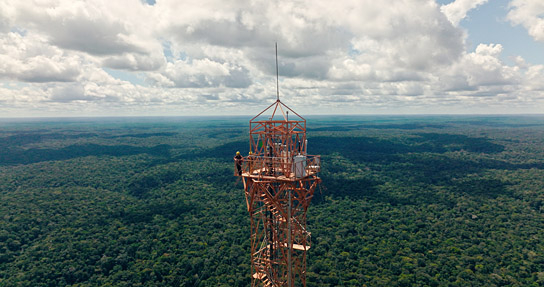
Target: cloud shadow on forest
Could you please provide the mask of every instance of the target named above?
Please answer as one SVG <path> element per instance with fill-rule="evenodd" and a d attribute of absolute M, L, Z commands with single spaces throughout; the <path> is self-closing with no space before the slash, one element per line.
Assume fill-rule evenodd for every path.
<path fill-rule="evenodd" d="M 4 149 L 0 150 L 0 166 L 4 165 L 29 164 L 38 162 L 64 160 L 80 157 L 93 156 L 126 156 L 146 153 L 154 156 L 163 157 L 169 157 L 171 146 L 163 144 L 150 147 L 142 147 L 127 145 L 109 145 L 87 144 L 76 144 L 57 149 L 41 149 L 37 148 L 25 149 L 18 148 Z"/>
<path fill-rule="evenodd" d="M 407 144 L 399 142 L 394 142 L 390 140 L 368 137 L 326 137 L 322 136 L 310 138 L 311 142 L 310 152 L 317 154 L 329 154 L 335 151 L 342 151 L 342 154 L 355 156 L 357 158 L 362 155 L 364 160 L 372 162 L 372 158 L 366 158 L 366 154 L 372 155 L 377 159 L 381 156 L 411 153 L 420 153 L 424 152 L 441 153 L 464 150 L 470 152 L 493 153 L 503 152 L 504 146 L 493 143 L 485 138 L 477 138 L 454 134 L 424 133 L 417 133 L 415 138 L 406 138 Z M 381 155 L 376 157 L 375 155 Z"/>
<path fill-rule="evenodd" d="M 70 134 L 62 133 L 42 132 L 42 130 L 37 131 L 21 131 L 16 133 L 16 134 L 0 138 L 0 148 L 5 149 L 11 149 L 29 144 L 35 143 L 42 142 L 46 140 L 63 140 L 70 139 L 89 138 L 99 136 L 95 133 L 80 133 Z"/>
<path fill-rule="evenodd" d="M 435 128 L 439 129 L 448 127 L 450 125 L 442 124 L 413 123 L 399 124 L 347 124 L 341 121 L 341 123 L 330 125 L 320 126 L 311 128 L 307 128 L 307 131 L 313 132 L 314 131 L 352 131 L 366 129 L 391 129 L 408 130 L 412 130 L 428 128 Z"/>
<path fill-rule="evenodd" d="M 215 158 L 224 161 L 232 161 L 238 150 L 243 154 L 247 154 L 247 149 L 249 145 L 247 141 L 234 141 L 208 149 L 198 151 L 184 154 L 174 158 L 173 161 L 184 160 L 196 160 L 204 158 Z"/>
<path fill-rule="evenodd" d="M 465 178 L 470 174 L 479 174 L 488 169 L 498 169 L 511 170 L 533 168 L 544 169 L 544 164 L 515 164 L 504 161 L 491 159 L 479 159 L 471 160 L 454 158 L 443 153 L 455 151 L 492 154 L 502 152 L 505 146 L 493 143 L 485 138 L 474 138 L 462 135 L 427 133 L 417 133 L 416 137 L 403 139 L 405 142 L 394 142 L 390 140 L 367 137 L 317 137 L 311 138 L 311 153 L 322 155 L 325 168 L 321 175 L 328 194 L 341 197 L 363 198 L 393 204 L 431 203 L 449 201 L 445 198 L 437 196 L 426 187 L 433 186 L 440 186 L 451 192 L 462 193 L 470 196 L 487 197 L 492 198 L 501 195 L 512 195 L 507 188 L 509 183 L 494 179 L 473 178 L 469 180 Z M 405 185 L 419 186 L 424 188 L 414 188 L 410 195 L 404 195 L 400 193 L 391 193 L 379 192 L 378 186 L 384 183 L 369 179 L 358 179 L 342 178 L 334 175 L 344 171 L 342 165 L 332 167 L 331 163 L 335 153 L 356 164 L 367 164 L 375 168 L 377 172 L 393 179 L 403 181 Z"/>
<path fill-rule="evenodd" d="M 419 194 L 404 195 L 384 192 L 380 192 L 378 188 L 383 182 L 370 178 L 343 178 L 334 175 L 345 171 L 330 165 L 332 157 L 336 153 L 355 163 L 368 163 L 379 169 L 379 172 L 389 177 L 403 181 L 408 184 L 423 186 L 444 186 L 450 191 L 475 196 L 495 197 L 499 195 L 508 195 L 507 187 L 509 183 L 491 179 L 474 179 L 461 181 L 457 179 L 464 178 L 469 174 L 478 174 L 487 169 L 501 169 L 510 170 L 532 168 L 544 168 L 544 164 L 515 164 L 499 160 L 487 159 L 470 160 L 453 158 L 445 153 L 460 151 L 475 153 L 495 154 L 504 151 L 504 146 L 492 142 L 487 138 L 453 134 L 427 133 L 416 133 L 411 137 L 403 138 L 403 142 L 370 137 L 328 137 L 322 136 L 310 138 L 309 149 L 311 154 L 321 154 L 325 168 L 321 174 L 323 179 L 324 195 L 329 195 L 341 197 L 361 198 L 394 204 L 412 204 L 422 202 L 432 203 L 446 200 L 442 198 L 433 197 L 433 193 L 424 190 Z M 247 141 L 238 141 L 228 143 L 190 155 L 182 155 L 179 159 L 195 159 L 203 157 L 223 158 L 227 162 L 231 161 L 236 151 L 247 146 Z M 322 198 L 318 190 L 315 199 L 318 204 Z M 412 193 L 419 193 L 416 189 Z"/>

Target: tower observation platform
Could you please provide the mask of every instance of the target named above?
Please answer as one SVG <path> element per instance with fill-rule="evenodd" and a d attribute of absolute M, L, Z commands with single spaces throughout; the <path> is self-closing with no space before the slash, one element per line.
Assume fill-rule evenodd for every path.
<path fill-rule="evenodd" d="M 315 190 L 321 180 L 318 176 L 321 161 L 319 155 L 311 155 L 307 153 L 308 142 L 306 136 L 306 120 L 277 99 L 278 100 L 249 121 L 249 155 L 235 159 L 235 176 L 241 177 L 244 186 L 246 203 L 251 221 L 251 252 L 252 286 L 306 286 L 306 270 L 307 252 L 311 246 L 311 234 L 307 229 L 306 214 Z"/>

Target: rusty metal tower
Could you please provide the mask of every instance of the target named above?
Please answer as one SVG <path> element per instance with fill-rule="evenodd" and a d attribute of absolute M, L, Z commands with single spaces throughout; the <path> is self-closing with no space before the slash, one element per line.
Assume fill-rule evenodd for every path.
<path fill-rule="evenodd" d="M 235 160 L 235 175 L 240 176 L 244 185 L 246 202 L 251 221 L 251 254 L 252 286 L 306 286 L 306 270 L 307 252 L 310 248 L 311 236 L 306 223 L 306 213 L 317 185 L 321 181 L 318 175 L 320 168 L 320 156 L 307 155 L 306 120 L 284 104 L 278 98 L 276 102 L 250 120 L 250 155 Z M 292 115 L 289 120 L 289 111 Z"/>

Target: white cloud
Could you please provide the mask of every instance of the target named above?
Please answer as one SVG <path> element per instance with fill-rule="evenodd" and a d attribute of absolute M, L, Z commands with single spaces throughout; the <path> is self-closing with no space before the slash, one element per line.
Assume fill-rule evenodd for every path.
<path fill-rule="evenodd" d="M 487 0 L 455 0 L 455 1 L 441 7 L 441 11 L 446 15 L 448 19 L 454 26 L 458 26 L 460 21 L 464 19 L 469 11 L 476 8 L 481 5 L 489 1 Z"/>
<path fill-rule="evenodd" d="M 111 14 L 111 10 L 101 5 L 101 1 L 93 1 L 89 2 L 77 1 L 64 2 L 51 0 L 52 1 L 18 1 L 16 5 L 17 9 L 17 23 L 32 31 L 39 31 L 49 39 L 51 43 L 63 48 L 81 51 L 96 55 L 102 55 L 119 54 L 126 51 L 143 52 L 143 48 L 138 46 L 132 39 L 132 35 L 123 21 Z"/>
<path fill-rule="evenodd" d="M 331 76 L 355 78 L 359 75 L 368 80 L 389 81 L 422 80 L 421 72 L 427 72 L 438 66 L 449 65 L 460 57 L 464 48 L 463 43 L 464 35 L 462 31 L 451 26 L 434 2 L 424 1 L 404 2 L 387 9 L 388 2 L 380 5 L 365 3 L 373 9 L 369 9 L 362 5 L 346 15 L 349 29 L 358 33 L 351 40 L 351 46 L 355 53 L 342 53 L 342 58 L 337 58 L 331 70 Z M 358 13 L 367 17 L 357 18 Z"/>
<path fill-rule="evenodd" d="M 4 33 L 8 32 L 11 26 L 11 22 L 13 17 L 14 8 L 9 5 L 0 5 L 0 33 Z"/>
<path fill-rule="evenodd" d="M 529 67 L 529 68 L 526 74 L 526 77 L 524 77 L 524 82 L 522 86 L 527 91 L 534 91 L 541 92 L 540 96 L 542 97 L 543 96 L 542 92 L 544 92 L 544 81 L 541 79 L 544 79 L 544 65 L 536 65 Z"/>
<path fill-rule="evenodd" d="M 505 64 L 500 60 L 500 55 L 503 47 L 499 44 L 492 44 L 488 45 L 480 44 L 474 52 L 465 54 L 460 61 L 451 66 L 446 68 L 438 73 L 439 77 L 434 79 L 437 90 L 437 92 L 441 90 L 451 94 L 480 96 L 483 90 L 487 94 L 493 94 L 489 91 L 493 91 L 497 94 L 504 92 L 513 86 L 518 85 L 520 80 L 523 75 L 521 70 L 516 66 L 512 67 Z"/>
<path fill-rule="evenodd" d="M 153 74 L 149 79 L 156 80 L 158 84 L 166 84 L 168 87 L 172 82 L 177 87 L 199 88 L 206 87 L 219 87 L 219 86 L 235 88 L 243 88 L 248 87 L 251 83 L 247 69 L 228 63 L 223 63 L 204 58 L 205 59 L 178 60 L 173 63 L 167 63 L 165 68 L 161 75 Z"/>
<path fill-rule="evenodd" d="M 515 25 L 521 25 L 526 28 L 529 34 L 537 41 L 544 42 L 544 2 L 539 0 L 512 0 L 509 5 L 510 11 L 508 12 L 507 19 L 509 20 Z"/>
<path fill-rule="evenodd" d="M 75 84 L 63 85 L 65 86 L 58 85 L 52 89 L 51 94 L 50 100 L 56 102 L 69 102 L 81 100 L 85 100 L 86 101 L 91 99 L 85 95 L 85 90 L 80 84 Z"/>
<path fill-rule="evenodd" d="M 137 71 L 156 70 L 165 64 L 161 43 L 153 34 L 155 32 L 152 21 L 158 15 L 154 15 L 152 6 L 146 5 L 138 1 L 131 0 L 119 1 L 73 1 L 44 0 L 40 1 L 11 1 L 15 16 L 14 24 L 28 32 L 42 35 L 49 43 L 62 49 L 78 51 L 104 59 L 103 64 L 107 67 Z"/>
<path fill-rule="evenodd" d="M 79 67 L 81 59 L 77 55 L 73 55 L 55 47 L 48 45 L 41 37 L 34 35 L 23 36 L 17 33 L 9 32 L 0 39 L 0 78 L 12 79 L 25 82 L 57 82 L 75 81 L 80 73 Z"/>
<path fill-rule="evenodd" d="M 261 109 L 261 102 L 275 99 L 275 75 L 274 42 L 279 42 L 280 94 L 290 104 L 312 113 L 373 112 L 427 112 L 426 108 L 440 109 L 441 105 L 461 109 L 475 105 L 498 105 L 513 101 L 531 101 L 542 97 L 542 67 L 528 65 L 521 56 L 515 57 L 515 64 L 511 66 L 501 61 L 502 45 L 483 43 L 473 51 L 466 51 L 466 31 L 456 26 L 467 13 L 487 1 L 457 1 L 442 7 L 430 0 L 410 0 L 389 2 L 365 0 L 331 2 L 324 0 L 235 1 L 165 0 L 149 5 L 140 0 L 96 1 L 39 0 L 33 1 L 4 0 L 6 5 L 0 5 L 0 81 L 1 102 L 0 113 L 28 107 L 41 113 L 108 114 L 154 114 L 219 113 L 250 114 Z M 510 20 L 523 25 L 529 23 L 538 32 L 538 14 L 529 14 L 527 1 L 513 1 Z M 117 79 L 105 71 L 124 70 L 125 75 L 144 77 L 144 84 Z M 533 20 L 528 20 L 518 15 L 532 16 Z"/>
<path fill-rule="evenodd" d="M 153 53 L 149 55 L 136 53 L 124 53 L 121 55 L 107 57 L 103 62 L 103 65 L 110 68 L 122 70 L 139 71 L 153 71 L 158 69 L 165 65 L 166 61 L 163 55 L 157 53 Z"/>
<path fill-rule="evenodd" d="M 492 45 L 479 44 L 474 53 L 468 54 L 462 62 L 469 84 L 473 86 L 508 85 L 516 84 L 517 68 L 504 65 L 499 58 L 502 48 L 500 44 Z"/>

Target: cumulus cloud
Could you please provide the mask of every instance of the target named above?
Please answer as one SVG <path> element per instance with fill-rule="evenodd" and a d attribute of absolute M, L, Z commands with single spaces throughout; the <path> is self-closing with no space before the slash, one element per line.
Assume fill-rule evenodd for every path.
<path fill-rule="evenodd" d="M 541 80 L 544 79 L 544 65 L 534 65 L 536 66 L 532 66 L 527 70 L 526 77 L 524 77 L 524 82 L 522 86 L 524 87 L 524 90 L 533 91 L 544 92 L 544 81 Z M 542 93 L 540 96 L 543 97 Z"/>
<path fill-rule="evenodd" d="M 435 3 L 427 1 L 415 1 L 413 2 L 403 2 L 391 9 L 377 5 L 371 5 L 374 9 L 368 9 L 363 6 L 356 8 L 353 16 L 348 14 L 348 22 L 351 31 L 358 31 L 357 36 L 352 38 L 351 42 L 354 53 L 342 53 L 342 58 L 337 58 L 335 64 L 330 71 L 331 76 L 338 78 L 363 76 L 363 79 L 371 79 L 381 81 L 422 80 L 421 72 L 427 72 L 438 66 L 449 65 L 458 59 L 464 50 L 463 43 L 463 32 L 450 25 Z M 360 20 L 355 16 L 361 14 L 368 17 Z M 371 27 L 380 27 L 377 31 Z"/>
<path fill-rule="evenodd" d="M 507 66 L 500 61 L 499 57 L 502 50 L 502 45 L 498 44 L 492 45 L 479 44 L 474 53 L 469 53 L 461 63 L 466 73 L 469 84 L 473 86 L 507 85 L 517 84 L 516 83 L 517 68 Z"/>
<path fill-rule="evenodd" d="M 153 71 L 158 69 L 162 67 L 166 62 L 164 56 L 154 53 L 150 55 L 141 54 L 137 53 L 124 53 L 121 55 L 108 57 L 104 59 L 103 63 L 105 67 L 116 69 L 124 70 L 139 71 Z"/>
<path fill-rule="evenodd" d="M 125 15 L 135 15 L 130 12 L 137 13 L 137 9 L 140 3 L 136 1 L 124 2 L 125 6 L 121 8 L 118 2 L 90 1 L 67 1 L 46 0 L 42 1 L 22 1 L 12 2 L 16 9 L 17 23 L 27 29 L 37 31 L 48 37 L 51 43 L 63 48 L 81 51 L 95 55 L 104 55 L 121 54 L 125 52 L 146 52 L 145 40 L 140 38 L 141 34 L 135 33 L 139 22 L 129 22 Z M 124 9 L 124 13 L 117 13 L 120 9 Z"/>
<path fill-rule="evenodd" d="M 280 69 L 285 76 L 319 79 L 342 78 L 353 73 L 361 75 L 361 66 L 372 64 L 372 76 L 390 81 L 418 77 L 406 69 L 424 70 L 435 65 L 447 64 L 458 58 L 463 50 L 463 32 L 451 26 L 434 2 L 416 0 L 399 2 L 394 5 L 373 1 L 342 2 L 332 5 L 327 1 L 275 1 L 255 1 L 248 5 L 235 2 L 230 9 L 216 11 L 210 6 L 208 10 L 203 3 L 194 4 L 190 0 L 170 9 L 166 9 L 167 2 L 156 3 L 159 9 L 184 16 L 174 19 L 163 30 L 166 34 L 171 33 L 176 49 L 198 58 L 203 56 L 203 47 L 212 46 L 232 47 L 243 51 L 244 55 L 251 63 L 243 63 L 252 74 L 261 73 L 274 75 L 273 40 L 277 40 L 280 47 Z M 197 49 L 184 43 L 198 43 Z M 214 13 L 203 13 L 201 9 L 208 11 L 213 9 Z M 345 70 L 351 66 L 354 70 Z M 398 67 L 393 72 L 391 67 Z M 191 10 L 191 15 L 185 15 Z"/>
<path fill-rule="evenodd" d="M 515 25 L 521 25 L 526 28 L 529 34 L 537 41 L 544 42 L 544 2 L 537 0 L 514 0 L 510 2 L 509 7 L 510 9 L 507 15 L 507 19 Z"/>
<path fill-rule="evenodd" d="M 518 98 L 518 103 L 520 100 L 517 95 L 520 89 L 524 89 L 523 79 L 527 76 L 522 69 L 517 66 L 508 66 L 500 60 L 500 55 L 503 47 L 499 44 L 480 44 L 473 52 L 464 54 L 461 60 L 450 67 L 436 74 L 438 75 L 429 79 L 435 94 L 442 95 L 440 99 L 446 101 L 457 100 L 457 105 L 470 103 L 471 106 L 484 105 L 489 105 L 508 102 L 514 98 Z"/>
<path fill-rule="evenodd" d="M 476 8 L 481 5 L 489 1 L 487 0 L 456 0 L 446 5 L 444 5 L 439 9 L 446 15 L 448 19 L 454 26 L 458 26 L 459 22 L 464 19 L 469 11 Z"/>
<path fill-rule="evenodd" d="M 13 10 L 11 6 L 7 5 L 0 5 L 0 33 L 3 33 L 8 32 L 11 26 L 11 21 Z"/>
<path fill-rule="evenodd" d="M 57 86 L 52 89 L 51 94 L 50 100 L 56 102 L 68 102 L 80 100 L 89 100 L 89 98 L 85 96 L 85 92 L 83 87 L 78 84 L 69 84 L 71 85 Z"/>
<path fill-rule="evenodd" d="M 0 40 L 0 78 L 14 79 L 19 81 L 28 82 L 62 82 L 75 81 L 80 73 L 79 65 L 80 59 L 78 56 L 69 54 L 55 47 L 48 45 L 43 38 L 36 36 L 26 36 L 16 33 L 11 32 L 4 35 Z"/>
<path fill-rule="evenodd" d="M 457 26 L 470 10 L 484 4 L 487 0 L 470 1 L 460 0 L 441 6 L 430 0 L 410 0 L 389 2 L 366 0 L 331 2 L 326 0 L 230 1 L 171 0 L 153 1 L 132 0 L 104 1 L 54 0 L 24 1 L 6 0 L 0 8 L 0 79 L 12 83 L 25 83 L 23 88 L 11 84 L 0 88 L 6 94 L 1 100 L 14 108 L 24 101 L 27 106 L 46 105 L 51 111 L 78 110 L 88 113 L 156 113 L 164 116 L 165 109 L 174 114 L 204 111 L 211 113 L 251 113 L 260 111 L 259 102 L 275 99 L 275 76 L 274 41 L 279 45 L 280 94 L 293 105 L 314 113 L 316 107 L 322 112 L 408 111 L 425 112 L 426 106 L 487 104 L 538 98 L 542 90 L 542 67 L 527 64 L 521 56 L 516 57 L 513 67 L 501 61 L 502 44 L 482 43 L 473 51 L 466 51 L 466 32 Z M 538 38 L 540 5 L 536 2 L 513 0 L 508 20 L 523 25 Z M 108 73 L 112 68 L 144 79 L 144 83 L 118 79 Z M 249 107 L 241 112 L 238 107 L 242 101 Z"/>
<path fill-rule="evenodd" d="M 205 59 L 180 60 L 167 64 L 162 74 L 159 75 L 155 74 L 149 78 L 155 80 L 158 85 L 165 84 L 169 86 L 173 85 L 177 87 L 199 88 L 204 87 L 219 87 L 219 86 L 235 88 L 246 88 L 252 83 L 247 70 L 243 67 L 224 62 L 223 63 L 204 58 Z"/>

